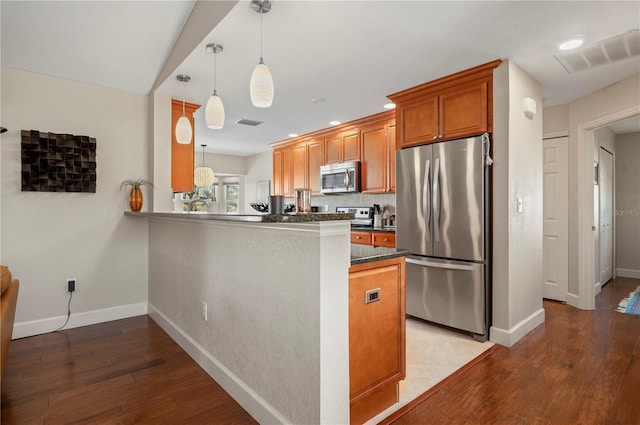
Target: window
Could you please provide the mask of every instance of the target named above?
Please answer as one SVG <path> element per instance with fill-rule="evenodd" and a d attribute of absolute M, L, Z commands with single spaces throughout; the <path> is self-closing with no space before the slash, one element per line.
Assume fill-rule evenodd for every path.
<path fill-rule="evenodd" d="M 240 189 L 238 183 L 224 183 L 225 211 L 227 213 L 239 213 L 239 199 Z"/>

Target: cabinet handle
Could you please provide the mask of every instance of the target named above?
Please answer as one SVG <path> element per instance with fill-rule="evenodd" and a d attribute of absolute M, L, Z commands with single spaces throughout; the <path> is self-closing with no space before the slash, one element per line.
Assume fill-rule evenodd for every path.
<path fill-rule="evenodd" d="M 434 140 L 438 138 L 438 135 L 434 135 L 432 139 Z"/>
<path fill-rule="evenodd" d="M 356 239 L 361 239 L 361 237 L 360 236 L 356 236 Z"/>
<path fill-rule="evenodd" d="M 388 242 L 390 240 L 388 238 L 384 238 L 384 242 Z"/>
<path fill-rule="evenodd" d="M 443 135 L 441 135 L 437 136 L 441 139 L 443 138 Z"/>

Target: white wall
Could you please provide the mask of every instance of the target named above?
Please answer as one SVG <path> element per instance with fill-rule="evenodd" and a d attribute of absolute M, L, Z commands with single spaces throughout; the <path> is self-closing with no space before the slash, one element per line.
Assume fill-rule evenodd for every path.
<path fill-rule="evenodd" d="M 595 285 L 595 276 L 590 276 L 589 270 L 594 270 L 594 233 L 589 229 L 595 224 L 593 182 L 594 132 L 586 128 L 594 123 L 592 128 L 608 124 L 618 119 L 637 114 L 640 103 L 640 73 L 600 90 L 578 99 L 568 104 L 544 109 L 544 132 L 569 131 L 569 294 L 568 303 L 581 308 L 594 309 L 594 300 L 589 290 L 582 286 L 582 282 L 592 281 Z"/>
<path fill-rule="evenodd" d="M 540 84 L 511 61 L 504 61 L 494 72 L 494 180 L 493 209 L 494 213 L 493 252 L 493 323 L 490 333 L 491 340 L 510 347 L 532 329 L 544 321 L 544 311 L 542 307 L 542 140 L 542 121 L 541 106 L 533 119 L 526 118 L 523 112 L 523 98 L 532 97 L 538 105 L 542 104 L 542 92 Z M 522 199 L 522 213 L 517 213 L 517 200 Z"/>
<path fill-rule="evenodd" d="M 271 188 L 271 193 L 273 193 L 273 166 L 272 151 L 268 151 L 262 153 L 246 157 L 246 168 L 247 172 L 245 178 L 245 198 L 244 211 L 247 213 L 255 213 L 255 211 L 249 204 L 257 201 L 257 189 L 256 182 L 261 181 L 270 180 Z"/>
<path fill-rule="evenodd" d="M 1 232 L 2 260 L 21 281 L 16 314 L 15 338 L 53 330 L 64 323 L 67 310 L 66 278 L 77 277 L 77 291 L 73 293 L 71 327 L 145 313 L 148 282 L 148 230 L 145 224 L 123 215 L 128 208 L 128 194 L 119 190 L 119 183 L 126 178 L 148 177 L 148 109 L 147 96 L 120 91 L 2 67 L 2 125 L 10 130 L 2 136 L 2 211 Z M 21 192 L 20 133 L 22 129 L 96 137 L 97 143 L 97 193 Z"/>
<path fill-rule="evenodd" d="M 640 278 L 640 137 L 640 131 L 616 136 L 616 145 L 615 196 L 616 202 L 615 209 L 616 213 L 615 220 L 616 244 L 616 264 L 618 276 Z"/>

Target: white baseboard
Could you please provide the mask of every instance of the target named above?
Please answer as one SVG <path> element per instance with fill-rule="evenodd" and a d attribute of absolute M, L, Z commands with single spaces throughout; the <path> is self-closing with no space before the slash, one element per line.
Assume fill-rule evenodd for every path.
<path fill-rule="evenodd" d="M 602 288 L 602 283 L 600 282 L 596 282 L 596 284 L 594 286 L 594 295 L 598 295 L 601 292 Z"/>
<path fill-rule="evenodd" d="M 617 268 L 616 271 L 616 277 L 620 277 L 631 278 L 640 279 L 640 270 L 629 269 Z"/>
<path fill-rule="evenodd" d="M 490 328 L 490 341 L 507 347 L 513 346 L 514 344 L 528 333 L 545 321 L 545 310 L 541 308 L 521 321 L 510 329 L 506 330 L 493 326 Z"/>
<path fill-rule="evenodd" d="M 260 424 L 286 424 L 290 423 L 287 419 L 247 385 L 173 322 L 150 303 L 148 303 L 148 314 L 179 346 L 185 350 L 190 357 L 226 391 Z"/>
<path fill-rule="evenodd" d="M 579 296 L 575 294 L 569 293 L 567 293 L 567 304 L 572 306 L 576 308 L 580 308 L 579 305 Z"/>
<path fill-rule="evenodd" d="M 71 313 L 68 324 L 63 329 L 68 329 L 132 317 L 147 314 L 147 302 L 133 304 L 79 313 Z M 14 323 L 12 338 L 14 339 L 27 337 L 51 332 L 57 329 L 65 323 L 67 315 L 54 317 L 24 322 Z"/>

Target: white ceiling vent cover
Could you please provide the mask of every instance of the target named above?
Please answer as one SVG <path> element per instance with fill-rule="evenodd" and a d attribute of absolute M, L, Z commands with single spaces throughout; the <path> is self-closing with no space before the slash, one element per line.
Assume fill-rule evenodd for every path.
<path fill-rule="evenodd" d="M 586 45 L 582 47 L 572 50 L 555 54 L 554 56 L 566 70 L 570 74 L 595 67 L 620 61 L 633 57 L 640 56 L 640 32 L 637 28 L 626 33 Z"/>
<path fill-rule="evenodd" d="M 251 120 L 249 119 L 242 118 L 234 122 L 237 124 L 238 124 L 250 126 L 257 126 L 263 123 L 262 121 Z"/>

